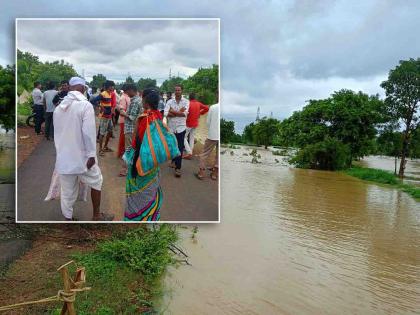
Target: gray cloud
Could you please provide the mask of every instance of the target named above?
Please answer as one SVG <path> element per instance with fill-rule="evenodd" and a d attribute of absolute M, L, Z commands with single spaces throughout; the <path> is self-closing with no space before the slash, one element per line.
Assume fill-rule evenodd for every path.
<path fill-rule="evenodd" d="M 218 63 L 218 21 L 180 20 L 175 21 L 163 20 L 36 20 L 17 20 L 17 45 L 18 49 L 31 52 L 39 56 L 43 60 L 50 60 L 63 59 L 73 64 L 79 70 L 84 69 L 86 78 L 100 72 L 114 79 L 124 79 L 129 72 L 134 77 L 145 76 L 162 79 L 168 76 L 169 68 L 185 77 L 192 74 L 201 66 L 208 66 L 214 63 Z"/>
<path fill-rule="evenodd" d="M 420 27 L 420 2 L 416 0 L 370 0 L 362 1 L 328 0 L 318 1 L 306 0 L 260 1 L 243 0 L 239 1 L 205 0 L 192 4 L 188 0 L 170 1 L 144 1 L 122 0 L 117 3 L 110 0 L 99 1 L 65 0 L 59 2 L 40 0 L 33 4 L 28 4 L 22 0 L 15 0 L 5 4 L 0 16 L 7 13 L 13 16 L 90 16 L 195 17 L 221 17 L 221 42 L 222 114 L 237 121 L 239 131 L 245 123 L 254 119 L 257 107 L 268 116 L 272 110 L 275 117 L 284 118 L 303 106 L 307 99 L 327 96 L 335 90 L 343 88 L 351 88 L 373 94 L 384 92 L 378 85 L 386 76 L 389 70 L 397 65 L 399 60 L 420 56 L 420 44 L 417 31 Z M 145 45 L 140 48 L 143 56 L 154 56 L 158 53 L 165 66 L 173 62 L 171 54 L 180 54 L 190 61 L 189 66 L 193 68 L 202 63 L 208 43 L 188 37 L 185 45 L 171 47 L 166 40 L 157 52 Z M 6 33 L 0 33 L 0 43 L 13 44 L 11 37 L 13 22 L 9 16 L 0 20 Z M 81 59 L 86 64 L 95 59 L 107 63 L 100 52 L 73 57 L 68 51 L 58 51 L 64 56 Z M 118 68 L 131 59 L 140 64 L 145 63 L 143 59 L 136 60 L 131 52 L 120 57 Z M 130 37 L 123 26 L 114 28 L 120 32 L 122 42 L 127 42 Z M 89 29 L 81 31 L 83 39 L 101 35 Z M 169 24 L 166 38 L 176 37 L 176 32 Z M 0 54 L 3 59 L 12 60 L 10 49 Z M 111 54 L 124 44 L 119 44 L 112 47 L 106 47 L 107 53 Z M 149 30 L 141 38 L 153 38 L 153 30 Z M 194 57 L 195 50 L 203 53 Z M 163 69 L 159 75 L 168 76 Z M 189 67 L 178 71 L 189 72 Z M 180 65 L 186 63 L 181 57 Z"/>

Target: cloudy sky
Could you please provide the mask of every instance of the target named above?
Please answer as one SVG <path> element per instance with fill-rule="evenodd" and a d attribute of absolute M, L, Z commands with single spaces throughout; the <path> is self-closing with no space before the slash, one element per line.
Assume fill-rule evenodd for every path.
<path fill-rule="evenodd" d="M 257 109 L 260 105 L 262 116 L 272 113 L 274 117 L 282 119 L 304 106 L 306 100 L 326 97 L 336 90 L 345 88 L 383 95 L 383 90 L 378 86 L 387 76 L 388 71 L 397 65 L 399 60 L 420 57 L 420 42 L 419 38 L 420 20 L 420 1 L 414 0 L 323 0 L 247 1 L 205 0 L 193 5 L 191 1 L 136 1 L 132 0 L 108 1 L 48 1 L 40 0 L 30 3 L 20 0 L 15 0 L 1 5 L 0 18 L 0 64 L 13 63 L 14 17 L 212 17 L 221 17 L 221 75 L 222 91 L 221 96 L 222 116 L 235 121 L 237 130 L 241 131 L 245 125 L 255 119 Z M 188 40 L 182 48 L 190 52 L 195 49 L 196 41 Z M 84 29 L 82 37 L 89 36 L 91 29 Z"/>
<path fill-rule="evenodd" d="M 170 69 L 173 75 L 179 75 L 185 78 L 195 73 L 199 67 L 208 66 L 219 63 L 219 25 L 218 20 L 17 20 L 17 48 L 23 51 L 28 51 L 40 57 L 40 61 L 50 61 L 62 59 L 74 65 L 78 73 L 85 76 L 87 80 L 91 80 L 93 75 L 100 73 L 113 80 L 122 81 L 130 74 L 135 80 L 146 77 L 157 79 L 159 85 L 168 78 Z"/>

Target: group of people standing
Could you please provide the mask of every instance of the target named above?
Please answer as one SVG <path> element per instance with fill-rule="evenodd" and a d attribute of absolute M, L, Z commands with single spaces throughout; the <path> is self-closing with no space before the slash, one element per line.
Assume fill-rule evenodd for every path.
<path fill-rule="evenodd" d="M 103 180 L 97 157 L 97 142 L 99 146 L 98 155 L 102 157 L 113 150 L 108 147 L 115 125 L 119 125 L 120 132 L 118 143 L 117 157 L 123 161 L 119 176 L 126 176 L 126 203 L 124 213 L 124 220 L 133 221 L 156 221 L 160 219 L 160 211 L 163 195 L 160 185 L 159 165 L 146 174 L 140 175 L 136 167 L 140 149 L 146 131 L 151 122 L 158 121 L 175 135 L 180 155 L 175 157 L 168 166 L 174 169 L 174 177 L 181 178 L 182 159 L 193 159 L 194 137 L 200 116 L 208 112 L 207 123 L 209 131 L 202 152 L 199 156 L 200 166 L 195 176 L 201 180 L 206 177 L 207 161 L 212 151 L 216 148 L 214 163 L 210 169 L 210 178 L 217 181 L 218 173 L 219 109 L 219 103 L 209 107 L 196 100 L 196 95 L 192 92 L 187 100 L 182 94 L 182 85 L 175 86 L 174 97 L 163 98 L 163 94 L 153 87 L 139 92 L 135 84 L 124 84 L 121 95 L 116 94 L 114 81 L 106 81 L 98 94 L 88 95 L 88 88 L 84 79 L 74 76 L 69 82 L 62 82 L 60 91 L 53 92 L 54 86 L 49 86 L 43 97 L 38 84 L 33 91 L 34 109 L 35 113 L 44 114 L 39 107 L 42 103 L 46 121 L 46 139 L 54 138 L 57 153 L 56 160 L 56 171 L 59 175 L 61 186 L 61 208 L 66 220 L 73 220 L 73 206 L 77 198 L 79 182 L 90 187 L 93 207 L 93 220 L 112 220 L 113 216 L 100 212 L 101 189 Z M 40 135 L 42 120 L 36 119 L 36 132 Z M 96 129 L 95 116 L 98 116 L 98 129 Z"/>

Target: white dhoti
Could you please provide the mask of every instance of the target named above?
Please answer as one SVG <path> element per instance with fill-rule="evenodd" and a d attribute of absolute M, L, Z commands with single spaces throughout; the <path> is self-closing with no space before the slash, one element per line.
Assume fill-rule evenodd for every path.
<path fill-rule="evenodd" d="M 195 136 L 195 129 L 197 128 L 191 128 L 187 127 L 185 136 L 184 140 L 184 144 L 185 150 L 187 153 L 188 154 L 192 154 L 193 152 Z"/>
<path fill-rule="evenodd" d="M 91 169 L 86 172 L 82 174 L 60 174 L 61 194 L 60 198 L 61 200 L 61 207 L 62 213 L 65 218 L 70 219 L 73 217 L 73 208 L 74 204 L 77 199 L 79 190 L 79 182 L 80 182 L 96 190 L 100 191 L 102 186 L 103 178 L 99 167 L 96 163 Z"/>

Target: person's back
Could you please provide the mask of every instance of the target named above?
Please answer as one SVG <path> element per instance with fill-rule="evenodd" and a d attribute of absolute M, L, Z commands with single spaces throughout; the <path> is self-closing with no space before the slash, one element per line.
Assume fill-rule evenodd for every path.
<path fill-rule="evenodd" d="M 46 112 L 53 112 L 55 108 L 55 104 L 54 106 L 53 101 L 54 98 L 58 93 L 59 92 L 54 89 L 50 89 L 44 92 L 44 97 L 46 104 Z"/>
<path fill-rule="evenodd" d="M 89 102 L 84 95 L 76 91 L 70 91 L 54 112 L 53 118 L 55 127 L 54 132 L 54 138 L 57 154 L 57 159 L 56 166 L 58 174 L 80 174 L 87 171 L 86 162 L 89 156 L 96 155 L 96 152 L 87 151 L 85 147 L 96 148 L 96 141 L 87 145 L 85 141 L 96 138 L 95 131 L 95 123 L 93 106 Z M 88 137 L 84 137 L 84 134 L 93 130 L 93 134 Z"/>
<path fill-rule="evenodd" d="M 219 140 L 219 129 L 220 125 L 219 118 L 219 105 L 218 103 L 211 106 L 210 107 L 208 114 L 207 120 L 208 134 L 207 138 L 211 140 Z"/>
<path fill-rule="evenodd" d="M 197 100 L 193 99 L 189 101 L 189 111 L 188 116 L 186 122 L 187 127 L 191 128 L 195 128 L 198 127 L 199 123 L 199 119 L 201 115 L 206 113 L 208 111 L 208 107 Z"/>
<path fill-rule="evenodd" d="M 32 92 L 31 95 L 33 100 L 33 104 L 36 105 L 43 105 L 43 94 L 39 87 L 35 87 Z"/>
<path fill-rule="evenodd" d="M 109 92 L 105 90 L 106 91 L 104 91 L 100 93 L 101 97 L 100 103 L 101 111 L 100 118 L 109 119 L 111 119 L 112 115 L 112 93 Z"/>

